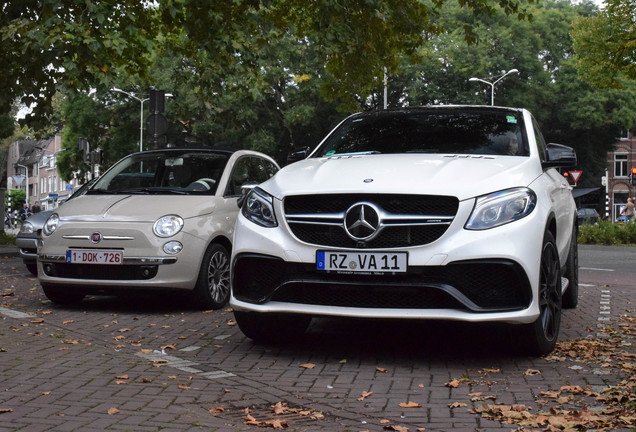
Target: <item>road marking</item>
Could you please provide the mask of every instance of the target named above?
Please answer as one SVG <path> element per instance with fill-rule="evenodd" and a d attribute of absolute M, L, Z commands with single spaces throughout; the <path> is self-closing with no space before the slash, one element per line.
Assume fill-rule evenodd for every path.
<path fill-rule="evenodd" d="M 8 308 L 0 307 L 0 314 L 4 315 L 11 318 L 31 318 L 32 316 L 26 313 L 9 309 Z"/>
<path fill-rule="evenodd" d="M 159 351 L 151 353 L 136 353 L 135 355 L 150 361 L 155 361 L 159 360 L 166 363 L 166 365 L 185 372 L 199 375 L 208 379 L 215 379 L 235 376 L 234 374 L 221 370 L 205 372 L 192 366 L 200 365 L 197 363 L 174 356 L 164 354 Z"/>
<path fill-rule="evenodd" d="M 614 272 L 615 271 L 614 269 L 610 269 L 594 268 L 579 267 L 580 270 L 600 271 Z"/>

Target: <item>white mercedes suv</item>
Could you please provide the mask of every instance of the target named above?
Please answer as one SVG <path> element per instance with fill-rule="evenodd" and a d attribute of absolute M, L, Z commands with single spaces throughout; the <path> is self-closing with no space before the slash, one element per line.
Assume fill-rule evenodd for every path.
<path fill-rule="evenodd" d="M 546 144 L 532 115 L 525 109 L 476 106 L 433 106 L 369 112 L 352 115 L 339 124 L 315 149 L 294 153 L 298 160 L 246 194 L 235 229 L 232 254 L 232 290 L 230 302 L 240 329 L 251 339 L 267 341 L 302 335 L 314 316 L 458 320 L 469 322 L 498 322 L 515 324 L 529 352 L 536 354 L 552 352 L 558 337 L 562 307 L 576 307 L 578 294 L 577 212 L 568 181 L 554 168 L 576 165 L 576 154 L 571 148 L 556 144 Z"/>

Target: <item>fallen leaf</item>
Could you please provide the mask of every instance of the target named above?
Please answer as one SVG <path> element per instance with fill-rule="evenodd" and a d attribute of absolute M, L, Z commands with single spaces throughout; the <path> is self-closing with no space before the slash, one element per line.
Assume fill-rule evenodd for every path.
<path fill-rule="evenodd" d="M 122 375 L 115 377 L 118 379 L 122 379 L 124 380 L 129 379 L 129 376 L 127 375 Z"/>
<path fill-rule="evenodd" d="M 456 379 L 454 379 L 449 382 L 448 382 L 444 385 L 448 387 L 456 388 L 460 385 L 461 381 L 462 380 Z"/>
<path fill-rule="evenodd" d="M 359 401 L 361 401 L 370 396 L 374 393 L 372 392 L 363 391 L 361 395 L 362 396 L 357 399 Z"/>
<path fill-rule="evenodd" d="M 13 412 L 13 409 L 11 408 L 0 408 L 0 414 L 5 413 L 9 413 Z"/>
<path fill-rule="evenodd" d="M 300 367 L 302 368 L 309 369 L 313 369 L 316 365 L 312 363 L 308 363 L 304 364 L 301 364 Z"/>
<path fill-rule="evenodd" d="M 187 386 L 182 384 L 183 385 L 178 385 L 178 388 L 184 390 L 188 390 L 192 387 Z"/>
<path fill-rule="evenodd" d="M 540 375 L 541 373 L 541 371 L 533 369 L 527 369 L 524 374 L 525 375 Z"/>
<path fill-rule="evenodd" d="M 279 402 L 272 406 L 272 410 L 273 410 L 275 414 L 280 415 L 285 413 L 287 409 L 287 406 L 281 402 Z"/>
<path fill-rule="evenodd" d="M 399 405 L 400 407 L 405 408 L 417 408 L 422 406 L 412 401 L 411 402 L 401 403 Z"/>
<path fill-rule="evenodd" d="M 388 369 L 380 367 L 376 367 L 376 371 L 382 373 L 388 373 Z"/>
<path fill-rule="evenodd" d="M 119 413 L 120 411 L 116 408 L 112 407 L 114 408 L 110 408 L 107 412 L 109 415 L 113 415 Z"/>
<path fill-rule="evenodd" d="M 62 322 L 64 323 L 62 324 L 67 324 L 74 323 L 74 320 L 67 320 Z"/>
<path fill-rule="evenodd" d="M 456 402 L 453 403 L 448 405 L 451 409 L 452 408 L 466 407 L 467 405 L 466 403 Z"/>

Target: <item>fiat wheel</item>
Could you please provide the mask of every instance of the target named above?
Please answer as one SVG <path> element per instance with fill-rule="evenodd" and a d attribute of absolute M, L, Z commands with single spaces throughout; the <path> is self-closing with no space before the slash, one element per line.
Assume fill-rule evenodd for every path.
<path fill-rule="evenodd" d="M 205 309 L 219 309 L 226 305 L 229 299 L 230 293 L 230 256 L 226 248 L 219 244 L 212 244 L 206 252 L 204 257 L 195 289 L 194 294 L 197 305 Z"/>

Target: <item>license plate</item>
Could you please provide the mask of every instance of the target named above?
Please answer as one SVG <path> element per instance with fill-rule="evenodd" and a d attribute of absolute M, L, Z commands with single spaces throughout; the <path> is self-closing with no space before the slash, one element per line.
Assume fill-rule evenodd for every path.
<path fill-rule="evenodd" d="M 122 264 L 123 260 L 123 252 L 119 250 L 107 250 L 71 249 L 66 252 L 66 263 L 83 264 L 94 264 L 117 265 Z"/>
<path fill-rule="evenodd" d="M 332 251 L 317 251 L 316 258 L 316 269 L 321 270 L 346 272 L 385 273 L 403 273 L 407 271 L 407 252 L 394 252 L 390 253 L 380 252 L 354 252 Z"/>

